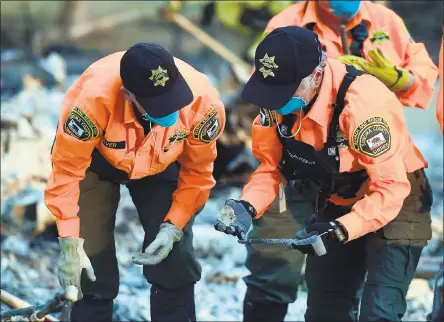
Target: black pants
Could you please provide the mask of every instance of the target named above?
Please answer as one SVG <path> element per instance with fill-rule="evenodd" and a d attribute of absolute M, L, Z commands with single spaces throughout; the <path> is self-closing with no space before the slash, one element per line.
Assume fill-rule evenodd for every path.
<path fill-rule="evenodd" d="M 120 184 L 112 180 L 104 180 L 104 176 L 100 176 L 92 171 L 88 171 L 84 180 L 80 182 L 79 212 L 81 237 L 85 239 L 84 247 L 94 269 L 97 280 L 91 283 L 83 273 L 81 285 L 85 298 L 76 303 L 72 312 L 72 321 L 112 321 L 113 299 L 117 296 L 119 287 L 119 277 L 114 238 L 115 218 L 116 212 L 120 198 Z M 151 295 L 151 320 L 156 321 L 168 321 L 195 320 L 194 291 L 194 283 L 200 279 L 201 268 L 194 255 L 192 240 L 192 219 L 183 230 L 184 234 L 183 238 L 175 244 L 173 249 L 165 260 L 155 266 L 144 266 L 143 272 L 148 282 L 153 284 Z M 172 195 L 177 186 L 179 167 L 177 163 L 173 163 L 161 173 L 138 180 L 131 181 L 126 184 L 138 212 L 145 236 L 141 250 L 143 251 L 155 238 L 172 202 Z"/>
<path fill-rule="evenodd" d="M 413 277 L 423 248 L 431 237 L 431 219 L 432 193 L 430 185 L 423 169 L 407 174 L 411 187 L 411 191 L 404 201 L 402 208 L 396 218 L 376 232 L 365 235 L 321 256 L 307 256 L 306 269 L 306 279 L 308 291 L 307 308 L 304 321 L 315 322 L 357 322 L 359 309 L 359 321 L 400 321 L 406 310 L 406 293 Z M 248 254 L 246 265 L 252 273 L 244 279 L 248 287 L 244 304 L 244 321 L 260 321 L 260 316 L 269 321 L 282 321 L 286 313 L 286 306 L 294 301 L 296 297 L 304 255 L 297 251 L 274 245 L 248 245 Z M 286 185 L 287 211 L 281 214 L 277 212 L 278 199 L 274 206 L 258 220 L 253 222 L 253 230 L 248 237 L 284 237 L 291 238 L 295 232 L 303 227 L 305 219 L 314 213 L 314 204 L 318 189 L 311 184 L 296 183 Z M 350 212 L 350 207 L 340 207 L 329 203 L 323 214 L 323 220 L 328 221 L 338 218 Z"/>
<path fill-rule="evenodd" d="M 381 230 L 352 241 L 322 256 L 308 256 L 306 266 L 306 279 L 308 292 L 307 303 L 307 310 L 305 314 L 305 321 L 314 322 L 337 322 L 400 321 L 406 310 L 406 302 L 405 297 L 417 266 L 424 245 L 420 242 L 404 245 L 388 245 Z"/>

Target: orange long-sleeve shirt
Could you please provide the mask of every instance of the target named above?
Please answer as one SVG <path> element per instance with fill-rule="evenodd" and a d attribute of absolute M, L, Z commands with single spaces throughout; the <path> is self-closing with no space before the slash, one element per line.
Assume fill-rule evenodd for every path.
<path fill-rule="evenodd" d="M 180 228 L 184 227 L 193 214 L 207 201 L 210 191 L 216 182 L 212 176 L 213 164 L 216 157 L 216 141 L 223 131 L 225 124 L 224 104 L 220 101 L 218 92 L 212 87 L 207 77 L 179 59 L 175 59 L 175 63 L 192 90 L 194 97 L 193 102 L 179 111 L 179 121 L 173 126 L 167 129 L 154 124 L 151 131 L 145 137 L 143 128 L 137 120 L 133 110 L 120 89 L 122 83 L 119 72 L 121 58 L 125 52 L 119 52 L 110 55 L 92 64 L 68 90 L 62 104 L 59 123 L 51 157 L 53 168 L 45 192 L 45 203 L 56 219 L 59 235 L 79 237 L 80 221 L 78 216 L 79 182 L 85 177 L 85 173 L 91 162 L 91 154 L 94 148 L 98 149 L 108 162 L 116 168 L 128 172 L 128 179 L 138 179 L 161 172 L 170 164 L 177 160 L 181 165 L 177 190 L 174 192 L 172 205 L 165 218 Z M 80 130 L 72 123 L 74 119 L 84 125 Z M 76 131 L 78 138 L 72 135 L 72 131 Z"/>
<path fill-rule="evenodd" d="M 439 85 L 436 103 L 436 116 L 442 132 L 444 136 L 443 115 L 443 107 L 444 101 L 443 103 L 444 98 L 443 95 L 444 81 L 443 68 L 444 70 L 443 57 L 443 53 L 444 39 L 442 36 L 441 43 L 441 44 L 439 56 Z"/>
<path fill-rule="evenodd" d="M 408 69 L 415 77 L 415 81 L 411 88 L 405 91 L 400 91 L 396 94 L 403 105 L 410 107 L 417 107 L 425 109 L 429 106 L 433 96 L 435 83 L 437 75 L 437 69 L 430 57 L 423 43 L 418 43 L 412 40 L 402 19 L 394 12 L 383 5 L 362 0 L 358 14 L 346 24 L 346 30 L 349 31 L 362 22 L 367 25 L 369 34 L 363 44 L 364 58 L 371 61 L 367 53 L 373 49 L 379 48 L 392 60 L 395 65 Z M 292 5 L 272 18 L 265 29 L 266 34 L 277 28 L 291 25 L 305 27 L 311 23 L 315 23 L 314 32 L 318 34 L 321 44 L 325 46 L 327 55 L 334 58 L 344 55 L 340 36 L 330 29 L 319 17 L 316 1 L 305 1 Z M 351 33 L 347 32 L 349 46 L 352 41 Z"/>
<path fill-rule="evenodd" d="M 371 231 L 375 231 L 396 217 L 400 210 L 404 200 L 410 191 L 410 185 L 406 174 L 427 166 L 426 162 L 414 144 L 407 130 L 402 106 L 396 96 L 374 77 L 369 75 L 358 76 L 345 95 L 345 106 L 339 120 L 340 129 L 349 144 L 339 146 L 340 164 L 340 172 L 353 172 L 365 169 L 369 176 L 368 182 L 362 186 L 356 198 L 346 200 L 334 195 L 329 199 L 334 203 L 340 205 L 353 205 L 352 211 L 339 219 L 348 231 L 350 240 L 357 238 Z M 259 116 L 253 122 L 252 139 L 253 152 L 260 164 L 243 190 L 241 199 L 250 202 L 261 216 L 271 204 L 278 194 L 278 186 L 281 181 L 278 165 L 282 155 L 282 146 L 276 132 L 276 122 L 268 126 L 262 126 Z M 300 132 L 293 138 L 311 145 L 318 151 L 322 149 L 327 139 L 328 126 L 332 116 L 332 105 L 336 99 L 336 94 L 346 72 L 345 65 L 332 58 L 328 58 L 319 94 L 313 106 L 303 118 Z M 385 131 L 389 149 L 378 156 L 372 156 L 364 150 L 368 149 L 362 139 L 372 126 L 377 126 Z M 297 120 L 292 130 L 293 135 L 299 127 L 299 120 Z M 277 123 L 282 122 L 282 117 L 278 114 Z"/>

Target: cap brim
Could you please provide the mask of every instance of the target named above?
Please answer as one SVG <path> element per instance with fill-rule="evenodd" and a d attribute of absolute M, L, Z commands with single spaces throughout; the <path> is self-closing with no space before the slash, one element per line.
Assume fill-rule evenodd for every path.
<path fill-rule="evenodd" d="M 268 85 L 263 82 L 263 75 L 255 71 L 247 83 L 241 95 L 242 99 L 247 102 L 268 110 L 277 110 L 284 106 L 291 98 L 301 83 L 302 79 L 287 85 Z"/>
<path fill-rule="evenodd" d="M 179 72 L 176 82 L 172 88 L 167 92 L 161 95 L 153 97 L 141 97 L 136 95 L 137 101 L 141 104 L 144 109 L 151 117 L 155 118 L 159 118 L 164 117 L 175 112 L 188 105 L 192 102 L 194 98 L 191 90 L 187 83 L 181 74 Z"/>

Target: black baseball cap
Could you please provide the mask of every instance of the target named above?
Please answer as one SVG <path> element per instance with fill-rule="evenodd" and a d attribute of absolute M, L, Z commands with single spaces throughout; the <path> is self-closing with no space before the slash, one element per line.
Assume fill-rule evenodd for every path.
<path fill-rule="evenodd" d="M 319 64 L 322 57 L 321 45 L 318 39 L 317 34 L 307 29 L 294 26 L 288 26 L 275 29 L 265 37 L 263 41 L 258 45 L 255 55 L 255 71 L 247 83 L 241 95 L 242 99 L 247 102 L 269 110 L 277 110 L 286 104 L 291 98 L 301 83 L 302 79 L 310 75 Z"/>
<path fill-rule="evenodd" d="M 128 49 L 120 60 L 120 77 L 125 88 L 134 94 L 137 100 L 151 117 L 158 118 L 167 116 L 190 104 L 193 100 L 193 93 L 184 78 L 179 71 L 174 61 L 173 57 L 163 46 L 153 43 L 137 43 Z"/>

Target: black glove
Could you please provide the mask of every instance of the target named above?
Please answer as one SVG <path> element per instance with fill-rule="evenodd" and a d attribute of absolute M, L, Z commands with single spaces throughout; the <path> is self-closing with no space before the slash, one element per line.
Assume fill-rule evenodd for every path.
<path fill-rule="evenodd" d="M 321 256 L 325 254 L 330 250 L 344 243 L 348 240 L 348 233 L 344 226 L 338 221 L 334 220 L 329 222 L 313 222 L 308 224 L 306 228 L 301 230 L 296 233 L 296 239 L 305 239 L 316 234 L 318 237 L 315 243 L 307 245 L 292 245 L 293 248 L 299 250 L 305 254 Z"/>
<path fill-rule="evenodd" d="M 256 211 L 253 206 L 249 203 L 245 201 L 241 200 L 235 200 L 231 199 L 226 201 L 225 205 L 219 212 L 216 222 L 214 226 L 216 230 L 229 234 L 236 236 L 241 240 L 246 240 L 246 235 L 252 223 L 252 219 L 257 215 Z"/>

